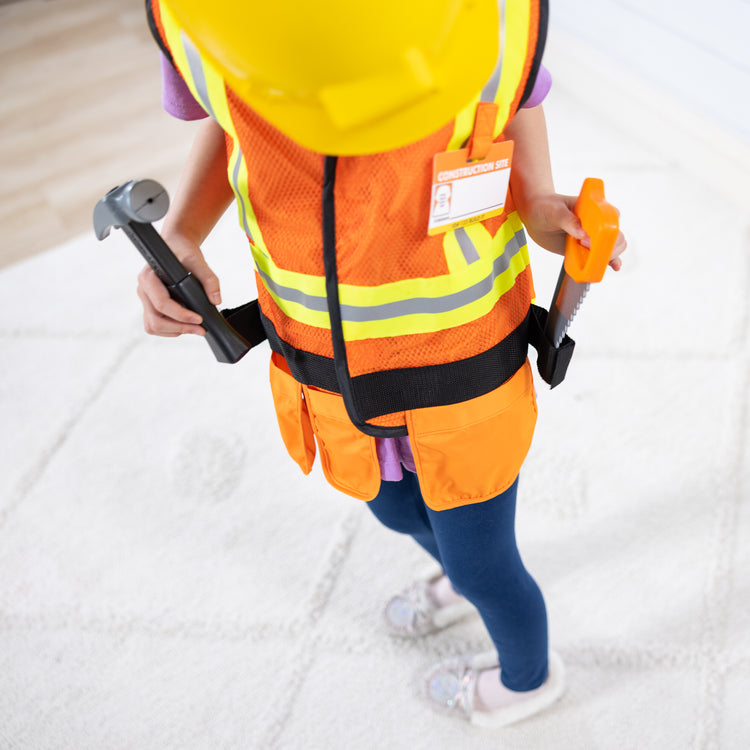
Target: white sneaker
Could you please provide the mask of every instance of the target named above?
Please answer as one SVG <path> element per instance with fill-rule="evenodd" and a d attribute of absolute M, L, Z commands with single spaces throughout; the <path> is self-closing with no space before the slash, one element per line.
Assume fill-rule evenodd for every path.
<path fill-rule="evenodd" d="M 457 657 L 440 663 L 431 669 L 425 677 L 426 697 L 435 707 L 463 718 L 478 726 L 489 728 L 497 728 L 509 725 L 529 717 L 547 708 L 560 698 L 565 689 L 565 678 L 564 665 L 558 654 L 552 651 L 549 655 L 549 673 L 546 681 L 541 687 L 529 692 L 528 698 L 520 698 L 508 705 L 491 711 L 479 710 L 474 707 L 478 676 L 482 671 L 499 667 L 495 651 L 467 657 Z"/>
<path fill-rule="evenodd" d="M 418 637 L 439 631 L 477 612 L 475 608 L 463 597 L 455 603 L 443 606 L 437 605 L 430 594 L 430 586 L 444 574 L 439 573 L 431 578 L 418 581 L 390 600 L 386 606 L 384 614 L 387 626 L 392 635 L 410 638 Z"/>

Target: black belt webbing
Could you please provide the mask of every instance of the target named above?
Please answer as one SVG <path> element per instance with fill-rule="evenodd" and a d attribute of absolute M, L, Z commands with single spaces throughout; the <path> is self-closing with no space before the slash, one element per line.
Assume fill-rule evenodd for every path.
<path fill-rule="evenodd" d="M 557 350 L 549 343 L 543 333 L 547 311 L 532 304 L 528 317 L 510 335 L 490 350 L 460 361 L 426 367 L 408 368 L 372 373 L 351 378 L 359 412 L 366 419 L 398 411 L 457 402 L 481 395 L 505 382 L 523 364 L 529 343 L 538 351 L 537 366 L 541 376 L 552 388 L 562 382 L 573 352 L 574 342 L 567 335 Z M 267 339 L 272 349 L 285 358 L 295 379 L 302 383 L 340 394 L 334 359 L 295 348 L 279 337 L 271 321 L 260 312 L 258 301 L 254 300 L 240 307 L 221 312 L 233 328 L 253 346 Z"/>

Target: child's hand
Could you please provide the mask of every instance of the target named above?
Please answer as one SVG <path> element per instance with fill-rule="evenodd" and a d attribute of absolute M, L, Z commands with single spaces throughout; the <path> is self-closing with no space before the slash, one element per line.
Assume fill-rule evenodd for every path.
<path fill-rule="evenodd" d="M 576 196 L 568 196 L 555 193 L 545 193 L 536 196 L 527 203 L 521 218 L 528 233 L 532 240 L 541 247 L 557 254 L 564 255 L 566 235 L 571 235 L 585 246 L 589 246 L 590 241 L 578 218 L 572 211 L 577 199 Z M 627 247 L 627 241 L 620 231 L 609 262 L 613 270 L 619 271 L 622 266 L 621 255 Z"/>
<path fill-rule="evenodd" d="M 138 275 L 137 293 L 143 305 L 144 329 L 148 334 L 169 337 L 173 337 L 185 334 L 205 335 L 205 329 L 200 326 L 202 319 L 200 315 L 184 307 L 170 297 L 166 287 L 149 266 L 145 266 Z M 164 235 L 164 239 L 181 262 L 201 283 L 210 301 L 217 306 L 221 301 L 219 281 L 208 265 L 198 245 L 180 236 L 170 236 Z"/>

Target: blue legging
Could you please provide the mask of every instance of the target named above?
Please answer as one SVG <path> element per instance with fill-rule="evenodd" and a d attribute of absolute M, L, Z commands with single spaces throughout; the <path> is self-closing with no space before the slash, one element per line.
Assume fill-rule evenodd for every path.
<path fill-rule="evenodd" d="M 522 563 L 516 544 L 515 531 L 516 482 L 502 494 L 490 500 L 449 510 L 433 511 L 425 505 L 415 473 L 405 471 L 400 482 L 382 481 L 379 495 L 367 505 L 381 523 L 395 531 L 411 535 L 442 567 L 455 589 L 473 604 L 479 611 L 500 658 L 502 684 L 513 690 L 524 691 L 539 687 L 547 677 L 548 638 L 546 609 L 541 591 Z"/>

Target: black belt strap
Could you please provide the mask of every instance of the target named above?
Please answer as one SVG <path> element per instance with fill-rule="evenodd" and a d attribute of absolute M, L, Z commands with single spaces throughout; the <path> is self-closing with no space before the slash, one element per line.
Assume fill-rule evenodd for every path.
<path fill-rule="evenodd" d="M 256 299 L 242 305 L 236 308 L 222 310 L 221 313 L 234 330 L 242 336 L 252 348 L 267 339 L 267 337 L 261 317 L 258 300 Z"/>
<path fill-rule="evenodd" d="M 554 348 L 544 335 L 547 310 L 533 304 L 525 321 L 504 340 L 488 351 L 458 362 L 421 368 L 405 368 L 353 377 L 358 395 L 371 392 L 371 396 L 359 397 L 360 407 L 366 419 L 392 412 L 437 405 L 436 398 L 439 392 L 446 393 L 447 384 L 452 383 L 458 401 L 471 398 L 466 389 L 481 390 L 480 382 L 490 378 L 496 383 L 502 376 L 503 362 L 518 361 L 521 356 L 525 357 L 528 343 L 538 351 L 537 365 L 540 376 L 553 388 L 564 379 L 576 343 L 566 335 L 558 349 Z M 295 378 L 300 382 L 333 392 L 339 392 L 336 368 L 332 359 L 293 347 L 279 337 L 271 321 L 260 312 L 258 299 L 236 308 L 221 311 L 223 315 L 236 331 L 254 347 L 268 338 L 271 348 L 286 359 Z"/>

